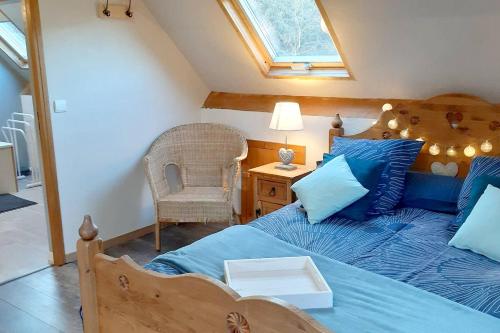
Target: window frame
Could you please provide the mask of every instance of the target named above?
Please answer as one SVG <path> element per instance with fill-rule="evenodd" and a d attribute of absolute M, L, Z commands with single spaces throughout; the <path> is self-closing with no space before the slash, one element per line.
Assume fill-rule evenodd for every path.
<path fill-rule="evenodd" d="M 354 79 L 353 75 L 349 68 L 332 24 L 320 0 L 315 0 L 316 5 L 325 24 L 328 30 L 333 43 L 338 52 L 341 61 L 337 62 L 275 62 L 250 19 L 243 8 L 239 0 L 218 0 L 219 4 L 225 13 L 231 23 L 257 63 L 260 70 L 266 78 L 301 78 L 324 79 Z M 303 70 L 292 69 L 292 64 L 308 68 Z"/>
<path fill-rule="evenodd" d="M 4 52 L 16 65 L 22 69 L 29 69 L 28 59 L 24 57 L 9 43 L 0 35 L 0 50 Z M 5 16 L 6 20 L 1 22 L 9 22 L 15 26 L 26 38 L 26 34 L 14 23 L 0 10 L 0 17 Z"/>

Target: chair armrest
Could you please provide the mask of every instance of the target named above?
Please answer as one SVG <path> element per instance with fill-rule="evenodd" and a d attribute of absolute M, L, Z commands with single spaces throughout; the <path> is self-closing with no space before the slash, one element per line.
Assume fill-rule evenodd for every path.
<path fill-rule="evenodd" d="M 241 161 L 247 158 L 248 152 L 248 148 L 246 144 L 241 155 L 234 158 L 227 168 L 228 173 L 227 176 L 227 181 L 224 186 L 227 191 L 226 192 L 227 197 L 226 198 L 229 202 L 232 198 L 232 194 L 237 181 L 237 177 L 240 171 L 241 167 Z"/>
<path fill-rule="evenodd" d="M 153 199 L 155 202 L 169 193 L 170 193 L 170 189 L 167 182 L 165 172 L 165 167 L 170 164 L 173 164 L 179 166 L 175 161 L 170 161 L 166 160 L 162 154 L 153 152 L 148 154 L 144 158 L 144 163 L 145 171 L 152 193 Z"/>

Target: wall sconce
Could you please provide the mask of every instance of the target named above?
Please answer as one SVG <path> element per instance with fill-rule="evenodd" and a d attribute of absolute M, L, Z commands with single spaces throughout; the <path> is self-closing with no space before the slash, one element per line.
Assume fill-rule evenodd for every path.
<path fill-rule="evenodd" d="M 446 152 L 446 155 L 450 157 L 454 157 L 458 154 L 457 153 L 456 149 L 452 146 L 448 148 Z"/>
<path fill-rule="evenodd" d="M 400 137 L 404 139 L 408 139 L 409 137 L 409 129 L 407 128 L 402 130 L 401 129 L 400 136 Z"/>
<path fill-rule="evenodd" d="M 397 119 L 394 118 L 394 119 L 389 120 L 387 125 L 388 125 L 389 128 L 393 130 L 398 128 L 398 123 Z"/>
<path fill-rule="evenodd" d="M 429 149 L 429 153 L 434 156 L 439 155 L 440 151 L 440 149 L 438 145 L 437 144 L 433 144 Z"/>
<path fill-rule="evenodd" d="M 486 140 L 481 144 L 480 148 L 482 152 L 488 153 L 492 151 L 493 147 L 491 143 L 487 140 Z"/>
<path fill-rule="evenodd" d="M 392 104 L 388 103 L 385 103 L 382 107 L 382 111 L 384 111 L 384 112 L 393 110 L 393 108 Z"/>
<path fill-rule="evenodd" d="M 467 157 L 472 157 L 474 156 L 476 152 L 475 148 L 470 145 L 468 145 L 464 150 L 464 155 Z"/>

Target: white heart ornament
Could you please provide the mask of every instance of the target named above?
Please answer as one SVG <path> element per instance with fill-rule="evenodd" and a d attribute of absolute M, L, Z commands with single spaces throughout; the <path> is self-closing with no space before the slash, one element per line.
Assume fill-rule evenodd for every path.
<path fill-rule="evenodd" d="M 294 157 L 294 151 L 291 149 L 280 148 L 279 151 L 279 157 L 283 164 L 287 165 L 291 163 L 293 161 Z"/>
<path fill-rule="evenodd" d="M 433 162 L 431 165 L 431 170 L 433 174 L 447 176 L 455 177 L 458 173 L 458 164 L 454 162 L 450 162 L 445 165 L 443 163 L 439 162 Z"/>

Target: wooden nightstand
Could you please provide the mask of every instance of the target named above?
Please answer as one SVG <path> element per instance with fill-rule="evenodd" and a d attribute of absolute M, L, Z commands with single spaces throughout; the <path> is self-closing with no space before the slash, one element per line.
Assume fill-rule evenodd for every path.
<path fill-rule="evenodd" d="M 268 214 L 289 204 L 296 200 L 295 195 L 291 189 L 291 185 L 295 182 L 312 172 L 314 170 L 303 165 L 297 165 L 297 169 L 290 171 L 274 168 L 279 162 L 272 163 L 257 167 L 249 170 L 253 182 L 254 196 L 254 203 L 253 216 L 256 218 Z"/>

